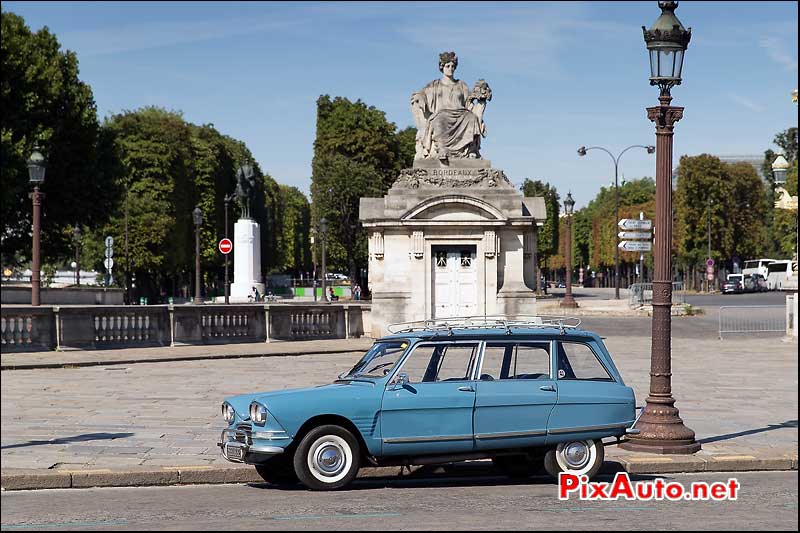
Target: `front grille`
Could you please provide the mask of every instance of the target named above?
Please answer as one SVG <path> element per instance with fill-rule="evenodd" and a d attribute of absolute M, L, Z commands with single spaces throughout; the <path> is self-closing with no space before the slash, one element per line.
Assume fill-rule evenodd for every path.
<path fill-rule="evenodd" d="M 252 445 L 252 429 L 250 425 L 246 424 L 239 424 L 236 428 L 235 440 L 249 446 Z"/>

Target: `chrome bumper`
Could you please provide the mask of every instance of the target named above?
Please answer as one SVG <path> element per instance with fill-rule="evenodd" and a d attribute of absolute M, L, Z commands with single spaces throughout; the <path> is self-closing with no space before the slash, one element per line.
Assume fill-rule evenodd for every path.
<path fill-rule="evenodd" d="M 254 446 L 252 440 L 248 433 L 240 429 L 224 429 L 221 434 L 220 440 L 217 444 L 220 448 L 223 455 L 228 461 L 237 463 L 256 462 L 262 461 L 270 456 L 276 455 L 284 452 L 284 448 L 277 446 Z"/>

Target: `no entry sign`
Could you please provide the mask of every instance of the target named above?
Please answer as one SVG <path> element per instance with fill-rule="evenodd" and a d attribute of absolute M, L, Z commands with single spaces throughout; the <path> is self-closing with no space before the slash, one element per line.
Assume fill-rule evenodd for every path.
<path fill-rule="evenodd" d="M 227 238 L 223 238 L 219 243 L 218 247 L 220 252 L 225 255 L 229 254 L 232 250 L 233 246 L 231 240 Z"/>

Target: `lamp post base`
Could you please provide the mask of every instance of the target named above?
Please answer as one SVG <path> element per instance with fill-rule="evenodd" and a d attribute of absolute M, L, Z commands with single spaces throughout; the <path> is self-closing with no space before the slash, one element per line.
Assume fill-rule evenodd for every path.
<path fill-rule="evenodd" d="M 620 444 L 620 448 L 630 451 L 663 454 L 693 454 L 701 449 L 701 444 L 695 441 L 695 435 L 694 431 L 685 426 L 679 415 L 678 409 L 673 406 L 675 399 L 657 399 L 655 404 L 652 397 L 647 399 L 645 410 L 636 426 L 641 433 L 629 436 L 627 441 Z"/>
<path fill-rule="evenodd" d="M 577 302 L 570 296 L 565 298 L 560 302 L 559 306 L 563 308 L 578 308 L 579 306 Z"/>

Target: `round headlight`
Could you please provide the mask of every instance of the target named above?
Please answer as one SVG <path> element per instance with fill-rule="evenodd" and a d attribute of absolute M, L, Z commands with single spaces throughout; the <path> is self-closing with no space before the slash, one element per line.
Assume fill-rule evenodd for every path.
<path fill-rule="evenodd" d="M 267 411 L 265 407 L 259 403 L 253 401 L 250 405 L 250 417 L 252 421 L 256 423 L 261 424 L 265 423 L 267 418 Z"/>
<path fill-rule="evenodd" d="M 222 415 L 226 422 L 231 423 L 235 416 L 235 411 L 229 403 L 225 402 L 222 405 Z"/>

